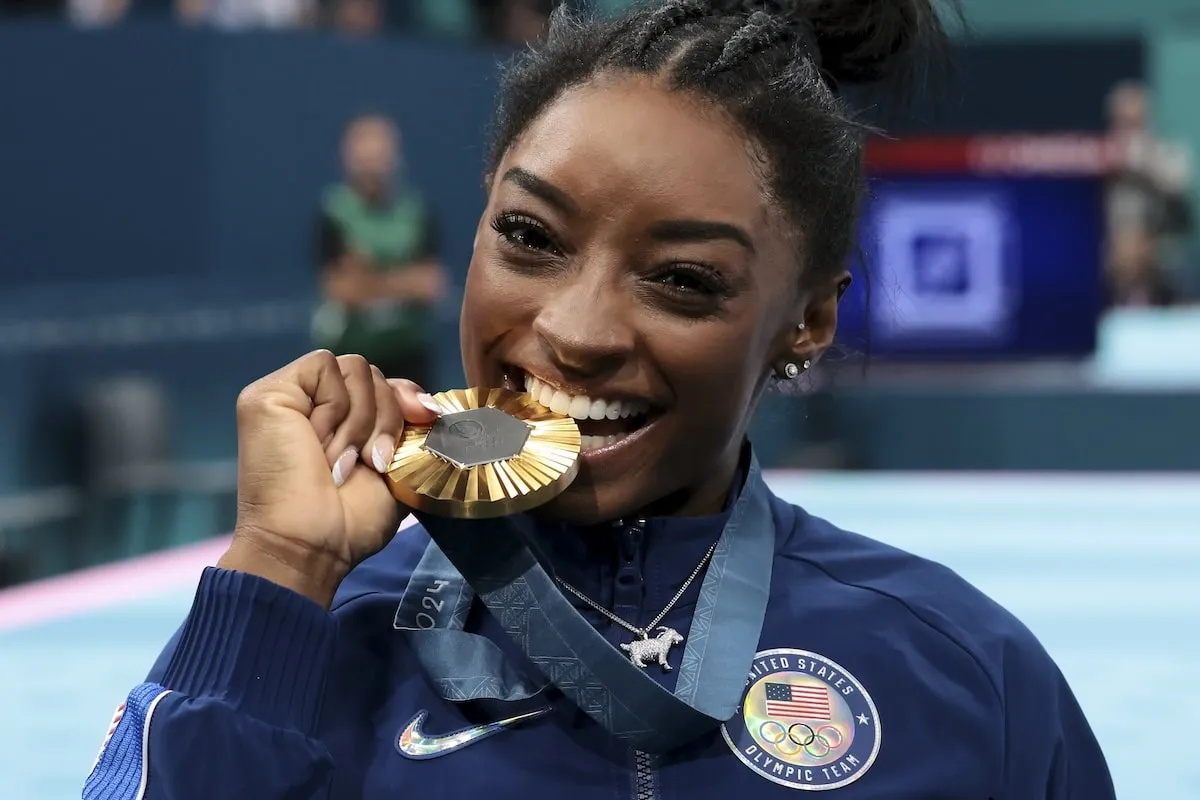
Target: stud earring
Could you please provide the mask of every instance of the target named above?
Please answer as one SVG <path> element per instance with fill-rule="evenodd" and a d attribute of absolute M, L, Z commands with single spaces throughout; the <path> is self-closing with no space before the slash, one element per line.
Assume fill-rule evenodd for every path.
<path fill-rule="evenodd" d="M 803 331 L 806 330 L 806 325 L 803 321 L 797 325 L 799 331 Z"/>
<path fill-rule="evenodd" d="M 787 379 L 794 379 L 799 375 L 800 371 L 799 367 L 794 362 L 788 362 L 784 368 L 784 374 Z"/>
<path fill-rule="evenodd" d="M 805 360 L 803 363 L 803 369 L 806 370 L 810 369 L 812 363 L 811 360 Z"/>

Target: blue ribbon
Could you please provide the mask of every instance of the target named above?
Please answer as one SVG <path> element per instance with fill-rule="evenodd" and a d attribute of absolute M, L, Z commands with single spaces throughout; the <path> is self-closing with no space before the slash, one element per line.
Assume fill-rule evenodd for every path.
<path fill-rule="evenodd" d="M 411 580 L 396 614 L 395 628 L 412 632 L 412 644 L 426 671 L 447 701 L 490 699 L 512 701 L 531 698 L 551 683 L 615 737 L 634 749 L 657 754 L 676 748 L 734 716 L 757 647 L 769 592 L 775 537 L 767 490 L 756 460 L 752 460 L 743 486 L 716 547 L 702 586 L 687 638 L 674 693 L 668 692 L 612 645 L 569 603 L 536 556 L 532 544 L 510 519 L 472 521 L 417 515 L 432 540 Z M 504 657 L 499 647 L 487 638 L 461 630 L 474 597 L 482 601 L 521 650 L 545 677 L 540 682 L 520 673 Z"/>

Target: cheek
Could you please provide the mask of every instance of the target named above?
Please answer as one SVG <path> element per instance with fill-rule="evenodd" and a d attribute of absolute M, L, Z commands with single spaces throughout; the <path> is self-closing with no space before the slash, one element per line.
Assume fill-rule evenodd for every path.
<path fill-rule="evenodd" d="M 680 424 L 733 429 L 739 424 L 744 411 L 750 404 L 761 378 L 759 366 L 762 358 L 751 344 L 753 333 L 745 331 L 722 330 L 720 335 L 702 336 L 697 329 L 686 334 L 670 337 L 675 346 L 661 348 L 658 355 L 664 371 L 670 374 L 678 395 L 678 408 L 683 418 Z"/>
<path fill-rule="evenodd" d="M 477 248 L 469 268 L 465 287 L 460 329 L 464 352 L 468 358 L 478 357 L 499 337 L 520 324 L 521 320 L 530 316 L 533 298 L 527 286 L 502 267 L 494 263 L 483 250 Z"/>
<path fill-rule="evenodd" d="M 711 337 L 689 349 L 688 357 L 676 356 L 672 366 L 677 402 L 660 461 L 661 472 L 677 476 L 683 482 L 708 480 L 710 471 L 737 447 L 745 434 L 751 406 L 760 381 L 760 371 L 750 366 L 757 357 L 746 338 L 723 337 Z"/>
<path fill-rule="evenodd" d="M 475 313 L 486 318 L 516 310 L 529 304 L 529 294 L 523 281 L 499 264 L 494 254 L 489 253 L 486 248 L 477 248 L 468 272 L 464 302 Z"/>

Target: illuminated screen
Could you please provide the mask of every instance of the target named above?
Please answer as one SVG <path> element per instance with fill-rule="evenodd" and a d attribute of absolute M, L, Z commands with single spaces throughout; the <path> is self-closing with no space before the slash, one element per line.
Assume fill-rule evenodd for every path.
<path fill-rule="evenodd" d="M 1013 158 L 999 159 L 957 143 L 920 143 L 899 144 L 872 164 L 872 199 L 862 219 L 861 241 L 871 285 L 869 305 L 860 265 L 856 266 L 856 280 L 841 304 L 839 340 L 857 351 L 868 347 L 872 355 L 912 360 L 987 359 L 1083 356 L 1093 352 L 1102 299 L 1103 177 L 1093 165 L 1046 168 L 1044 154 L 1032 168 Z"/>

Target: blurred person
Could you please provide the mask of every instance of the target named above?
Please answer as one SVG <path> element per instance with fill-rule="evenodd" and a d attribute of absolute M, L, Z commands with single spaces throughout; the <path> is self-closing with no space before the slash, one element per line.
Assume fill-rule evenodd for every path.
<path fill-rule="evenodd" d="M 342 141 L 344 181 L 326 191 L 319 214 L 317 229 L 317 249 L 324 299 L 314 318 L 315 343 L 338 354 L 355 353 L 366 356 L 389 377 L 403 377 L 426 383 L 432 379 L 433 359 L 430 325 L 433 305 L 445 295 L 446 274 L 439 260 L 434 219 L 420 192 L 403 178 L 400 133 L 388 118 L 369 114 L 350 122 Z"/>
<path fill-rule="evenodd" d="M 1183 144 L 1163 140 L 1154 133 L 1151 123 L 1150 93 L 1147 87 L 1137 82 L 1125 82 L 1114 87 L 1108 99 L 1109 139 L 1117 148 L 1117 167 L 1112 195 L 1111 222 L 1116 228 L 1134 224 L 1155 233 L 1170 234 L 1185 232 L 1190 226 L 1191 216 L 1187 197 L 1193 179 L 1191 154 Z"/>
<path fill-rule="evenodd" d="M 68 17 L 73 23 L 82 27 L 101 27 L 113 24 L 126 17 L 131 8 L 131 0 L 69 0 L 67 10 Z"/>
<path fill-rule="evenodd" d="M 384 26 L 386 10 L 381 0 L 332 0 L 331 19 L 332 27 L 339 32 L 354 36 L 372 36 L 378 34 Z"/>
<path fill-rule="evenodd" d="M 404 16 L 397 14 L 388 18 L 389 25 L 399 30 L 417 29 L 423 34 L 465 40 L 477 39 L 483 33 L 482 26 L 483 22 L 478 0 L 414 0 Z"/>
<path fill-rule="evenodd" d="M 1135 226 L 1119 227 L 1111 233 L 1108 269 L 1108 297 L 1110 306 L 1125 307 L 1163 307 L 1175 305 L 1183 300 L 1178 284 L 1172 275 L 1162 268 L 1156 240 L 1146 229 Z"/>
<path fill-rule="evenodd" d="M 800 378 L 832 343 L 864 188 L 863 137 L 840 88 L 901 78 L 914 57 L 946 43 L 937 14 L 926 0 L 783 2 L 670 0 L 597 22 L 555 14 L 546 45 L 526 51 L 505 75 L 486 172 L 487 204 L 479 222 L 461 315 L 461 355 L 471 385 L 522 390 L 577 420 L 583 440 L 577 479 L 531 514 L 488 520 L 453 520 L 420 514 L 406 526 L 384 476 L 404 424 L 433 424 L 441 408 L 412 381 L 387 381 L 361 357 L 312 352 L 246 388 L 239 399 L 239 517 L 229 550 L 201 579 L 188 618 L 143 683 L 130 692 L 86 786 L 88 797 L 138 792 L 141 800 L 220 798 L 366 800 L 413 796 L 472 798 L 787 798 L 828 789 L 845 798 L 992 798 L 996 800 L 1113 800 L 1104 757 L 1063 675 L 1027 627 L 946 568 L 837 527 L 771 494 L 744 434 L 765 390 Z"/>
<path fill-rule="evenodd" d="M 262 28 L 273 29 L 284 29 L 308 26 L 314 23 L 317 9 L 316 0 L 175 0 L 175 17 L 186 24 L 210 24 L 219 28 L 233 30 Z"/>
<path fill-rule="evenodd" d="M 1177 266 L 1186 239 L 1192 232 L 1193 222 L 1189 196 L 1193 177 L 1190 151 L 1182 144 L 1163 140 L 1154 133 L 1151 122 L 1150 91 L 1143 83 L 1130 81 L 1115 85 L 1108 98 L 1109 139 L 1116 152 L 1116 166 L 1110 178 L 1107 196 L 1109 233 L 1115 240 L 1131 229 L 1149 236 L 1158 253 L 1159 271 L 1169 273 Z M 1110 242 L 1110 250 L 1129 251 L 1131 238 L 1120 244 Z"/>
<path fill-rule="evenodd" d="M 483 0 L 478 4 L 486 27 L 493 39 L 503 43 L 520 46 L 539 42 L 544 36 L 549 17 L 555 6 L 554 0 Z"/>

